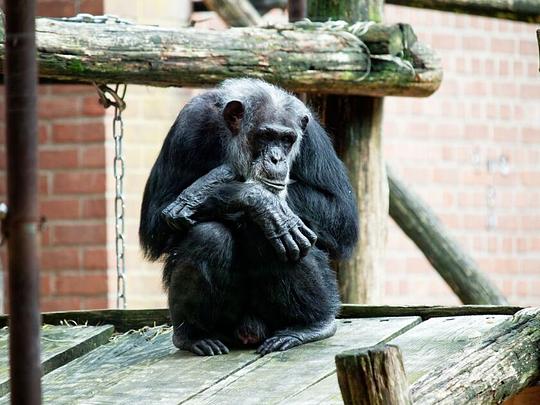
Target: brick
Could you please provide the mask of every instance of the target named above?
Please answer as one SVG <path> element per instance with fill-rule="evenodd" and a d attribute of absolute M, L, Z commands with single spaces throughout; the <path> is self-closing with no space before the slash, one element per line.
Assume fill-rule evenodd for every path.
<path fill-rule="evenodd" d="M 81 309 L 81 298 L 77 297 L 47 297 L 41 300 L 41 307 L 42 311 L 62 311 L 77 310 Z"/>
<path fill-rule="evenodd" d="M 88 96 L 83 98 L 82 103 L 82 111 L 83 115 L 90 116 L 105 116 L 105 108 L 99 103 L 97 95 L 93 96 Z"/>
<path fill-rule="evenodd" d="M 99 198 L 97 199 L 86 199 L 82 201 L 82 214 L 83 218 L 106 218 L 106 206 L 107 204 L 105 198 Z"/>
<path fill-rule="evenodd" d="M 52 294 L 54 291 L 54 282 L 53 277 L 49 274 L 40 273 L 40 293 L 42 296 L 46 296 Z"/>
<path fill-rule="evenodd" d="M 108 253 L 106 248 L 95 248 L 91 249 L 85 249 L 83 256 L 83 266 L 85 269 L 100 270 L 106 270 L 108 267 Z"/>
<path fill-rule="evenodd" d="M 88 298 L 86 297 L 82 299 L 82 305 L 83 309 L 87 310 L 100 309 L 107 309 L 108 307 L 108 299 L 105 297 L 90 297 Z"/>
<path fill-rule="evenodd" d="M 95 173 L 83 172 L 72 172 L 68 173 L 55 173 L 53 180 L 53 192 L 60 194 L 76 194 L 101 193 L 105 192 L 106 186 L 106 178 L 105 173 L 99 172 Z"/>
<path fill-rule="evenodd" d="M 509 39 L 494 38 L 491 40 L 491 44 L 490 48 L 492 52 L 499 53 L 513 53 L 517 51 L 516 41 Z"/>
<path fill-rule="evenodd" d="M 91 122 L 87 123 L 75 123 L 55 124 L 52 128 L 52 137 L 54 142 L 59 143 L 80 143 L 103 142 L 105 138 L 105 128 L 103 122 Z"/>
<path fill-rule="evenodd" d="M 540 143 L 540 127 L 526 127 L 522 129 L 522 139 L 524 142 L 531 143 Z"/>
<path fill-rule="evenodd" d="M 88 146 L 83 148 L 81 161 L 82 167 L 95 168 L 103 168 L 106 164 L 105 160 L 106 154 L 104 144 L 99 146 Z"/>
<path fill-rule="evenodd" d="M 100 15 L 104 14 L 104 0 L 81 0 L 80 4 L 80 8 L 79 12 L 82 13 L 89 13 L 95 15 Z"/>
<path fill-rule="evenodd" d="M 82 274 L 78 276 L 68 276 L 66 275 L 56 278 L 56 290 L 58 295 L 90 295 L 107 294 L 107 283 L 106 276 L 103 272 L 102 274 Z"/>
<path fill-rule="evenodd" d="M 83 94 L 96 94 L 96 90 L 95 90 L 94 86 L 81 84 L 82 85 L 66 84 L 60 84 L 54 85 L 49 86 L 52 94 L 60 94 L 70 95 L 78 94 L 76 95 Z"/>
<path fill-rule="evenodd" d="M 37 2 L 36 15 L 46 17 L 67 17 L 72 16 L 76 14 L 75 7 L 75 2 L 71 0 L 41 0 Z"/>
<path fill-rule="evenodd" d="M 77 270 L 80 266 L 79 249 L 75 248 L 63 247 L 62 248 L 48 249 L 42 249 L 41 254 L 41 268 L 44 270 Z"/>
<path fill-rule="evenodd" d="M 54 240 L 55 244 L 74 245 L 97 245 L 106 243 L 106 225 L 104 224 L 86 224 L 64 225 L 57 225 L 53 226 Z"/>
<path fill-rule="evenodd" d="M 40 202 L 40 213 L 48 219 L 46 220 L 63 219 L 76 219 L 80 217 L 80 203 L 78 199 L 70 199 L 68 200 L 49 200 Z"/>
<path fill-rule="evenodd" d="M 38 114 L 40 119 L 51 119 L 68 117 L 72 117 L 77 115 L 79 111 L 78 103 L 68 97 L 44 97 L 38 99 Z"/>
<path fill-rule="evenodd" d="M 58 169 L 75 168 L 79 166 L 78 157 L 78 151 L 74 149 L 70 149 L 68 150 L 41 150 L 39 153 L 39 165 L 41 169 Z"/>

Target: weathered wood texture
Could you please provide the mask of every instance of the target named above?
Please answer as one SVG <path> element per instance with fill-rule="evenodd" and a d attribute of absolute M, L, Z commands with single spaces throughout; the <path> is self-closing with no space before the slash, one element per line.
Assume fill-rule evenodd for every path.
<path fill-rule="evenodd" d="M 293 403 L 301 403 L 297 397 L 306 389 L 327 376 L 331 376 L 338 393 L 334 359 L 337 353 L 358 346 L 368 346 L 387 341 L 417 324 L 420 320 L 415 317 L 410 318 L 378 319 L 374 318 L 361 320 L 347 320 L 339 321 L 338 329 L 335 336 L 326 340 L 309 344 L 300 348 L 280 353 L 274 353 L 261 359 L 245 368 L 231 375 L 194 399 L 193 404 L 209 404 L 238 403 L 238 398 L 243 398 L 240 402 L 244 404 Z"/>
<path fill-rule="evenodd" d="M 444 359 L 445 364 L 448 357 L 457 353 L 461 353 L 467 344 L 478 339 L 484 333 L 510 317 L 506 315 L 477 315 L 473 316 L 445 317 L 433 318 L 423 322 L 419 325 L 394 339 L 389 343 L 399 346 L 403 355 L 405 369 L 410 385 L 442 364 L 440 360 Z"/>
<path fill-rule="evenodd" d="M 259 13 L 248 0 L 204 0 L 204 2 L 210 10 L 214 11 L 231 26 L 240 27 L 245 27 L 262 25 L 263 21 Z"/>
<path fill-rule="evenodd" d="M 408 405 L 412 403 L 409 391 L 409 387 L 403 365 L 401 353 L 397 346 L 389 345 L 378 345 L 371 347 L 353 350 L 341 353 L 336 356 L 337 376 L 344 403 L 348 405 Z"/>
<path fill-rule="evenodd" d="M 173 30 L 150 26 L 130 25 L 113 23 L 105 24 L 79 23 L 42 18 L 37 20 L 38 58 L 41 78 L 71 81 L 104 83 L 119 82 L 160 86 L 179 86 L 208 87 L 230 77 L 247 76 L 265 79 L 294 91 L 329 92 L 343 94 L 426 96 L 434 92 L 439 86 L 442 76 L 441 64 L 429 49 L 416 42 L 404 51 L 405 58 L 369 56 L 359 38 L 346 29 L 311 27 L 301 21 L 302 29 L 287 25 L 271 28 L 236 28 L 220 31 L 189 28 Z M 0 45 L 0 59 L 4 59 L 4 47 Z M 368 68 L 370 73 L 364 77 Z"/>
<path fill-rule="evenodd" d="M 387 0 L 387 4 L 393 4 L 419 8 L 432 9 L 467 14 L 499 18 L 504 19 L 540 23 L 540 2 L 537 0 Z"/>
<path fill-rule="evenodd" d="M 115 309 L 110 309 L 106 310 L 80 311 L 50 312 L 42 314 L 42 323 L 47 324 L 58 325 L 64 322 L 70 322 L 80 325 L 88 324 L 91 325 L 101 325 L 105 324 L 114 326 L 116 332 L 125 332 L 129 330 L 142 328 L 148 326 L 166 324 L 170 324 L 170 318 L 168 309 L 131 310 Z M 5 327 L 8 323 L 8 316 L 4 315 L 0 317 L 0 327 Z"/>
<path fill-rule="evenodd" d="M 349 318 L 358 318 L 387 316 L 391 317 L 396 316 L 419 316 L 424 320 L 435 317 L 449 317 L 479 315 L 512 315 L 525 308 L 514 306 L 480 305 L 446 306 L 377 306 L 363 305 L 346 304 L 342 305 L 339 317 L 344 319 Z"/>
<path fill-rule="evenodd" d="M 423 322 L 406 331 L 390 341 L 389 344 L 399 346 L 402 354 L 407 380 L 411 383 L 440 365 L 449 356 L 460 352 L 470 342 L 478 339 L 480 335 L 510 317 L 504 316 L 474 316 L 466 317 L 438 318 Z M 317 403 L 328 405 L 341 404 L 342 400 L 338 395 L 339 389 L 333 380 L 334 376 L 330 376 L 305 389 L 301 395 L 297 395 L 298 403 L 311 403 L 317 397 Z"/>
<path fill-rule="evenodd" d="M 388 176 L 390 192 L 390 214 L 393 219 L 405 233 L 418 247 L 463 303 L 468 304 L 495 304 L 504 305 L 508 303 L 506 299 L 498 289 L 480 270 L 472 258 L 460 248 L 458 244 L 449 234 L 430 207 L 426 204 L 400 181 L 388 167 Z"/>
<path fill-rule="evenodd" d="M 530 308 L 519 312 L 511 318 L 504 321 L 483 335 L 480 340 L 469 345 L 458 354 L 446 359 L 444 363 L 417 381 L 411 388 L 413 401 L 427 405 L 432 404 L 499 403 L 536 381 L 540 376 L 540 308 Z"/>
<path fill-rule="evenodd" d="M 326 340 L 305 345 L 286 352 L 274 353 L 261 358 L 252 350 L 233 350 L 227 355 L 201 358 L 190 353 L 176 350 L 171 342 L 171 328 L 163 327 L 148 328 L 119 336 L 107 345 L 101 347 L 46 376 L 43 381 L 44 393 L 44 403 L 124 404 L 143 403 L 153 404 L 158 403 L 233 403 L 252 404 L 285 402 L 295 403 L 287 399 L 334 371 L 334 355 L 357 344 L 371 345 L 388 340 L 419 322 L 419 318 L 410 318 L 350 320 L 341 321 L 335 336 Z M 337 388 L 337 382 L 334 375 L 334 383 Z"/>
<path fill-rule="evenodd" d="M 359 240 L 352 258 L 348 261 L 336 263 L 342 300 L 347 303 L 374 303 L 379 302 L 387 232 L 388 196 L 388 187 L 381 143 L 381 129 L 383 102 L 382 98 L 361 97 L 323 96 L 318 95 L 309 101 L 316 106 L 325 125 L 333 136 L 337 153 L 346 165 L 358 204 L 358 213 L 360 220 Z M 370 0 L 356 0 L 351 2 L 319 0 L 309 0 L 308 5 L 308 17 L 315 20 L 325 20 L 329 18 L 353 21 L 370 18 L 379 22 L 382 18 L 382 1 Z"/>
<path fill-rule="evenodd" d="M 97 347 L 107 343 L 113 332 L 113 327 L 109 325 L 97 327 L 89 326 L 59 326 L 45 325 L 42 328 L 41 339 L 41 361 L 43 374 L 46 374 L 60 367 L 74 359 L 87 353 Z M 0 332 L 0 397 L 6 395 L 9 391 L 9 372 L 8 345 L 8 328 L 3 328 Z"/>

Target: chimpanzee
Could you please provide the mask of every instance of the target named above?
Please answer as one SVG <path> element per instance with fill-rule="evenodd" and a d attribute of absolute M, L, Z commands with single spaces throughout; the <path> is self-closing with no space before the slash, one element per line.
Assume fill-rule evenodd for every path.
<path fill-rule="evenodd" d="M 329 260 L 347 258 L 357 241 L 358 227 L 355 199 L 343 165 L 336 155 L 327 135 L 313 115 L 299 99 L 279 88 L 260 80 L 250 79 L 228 79 L 216 88 L 194 98 L 182 109 L 167 136 L 147 182 L 142 203 L 139 234 L 143 250 L 150 260 L 165 259 L 163 279 L 168 292 L 168 301 L 174 329 L 173 342 L 177 347 L 201 355 L 227 354 L 230 346 L 257 345 L 259 354 L 285 350 L 301 344 L 330 337 L 336 332 L 335 318 L 340 304 L 335 275 L 329 265 Z"/>

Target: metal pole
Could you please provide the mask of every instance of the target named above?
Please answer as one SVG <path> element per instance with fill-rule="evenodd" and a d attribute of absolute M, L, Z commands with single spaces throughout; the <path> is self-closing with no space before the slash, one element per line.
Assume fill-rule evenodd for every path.
<path fill-rule="evenodd" d="M 6 224 L 8 235 L 9 303 L 10 309 L 9 336 L 10 358 L 11 400 L 13 404 L 41 404 L 41 390 L 40 379 L 41 375 L 39 338 L 41 321 L 39 309 L 39 269 L 37 237 L 39 223 L 37 193 L 38 174 L 37 157 L 37 74 L 35 32 L 35 0 L 5 0 L 6 20 L 5 65 L 6 123 L 8 206 L 9 210 Z"/>
<path fill-rule="evenodd" d="M 290 22 L 294 22 L 299 21 L 307 17 L 307 0 L 288 0 L 288 14 Z"/>

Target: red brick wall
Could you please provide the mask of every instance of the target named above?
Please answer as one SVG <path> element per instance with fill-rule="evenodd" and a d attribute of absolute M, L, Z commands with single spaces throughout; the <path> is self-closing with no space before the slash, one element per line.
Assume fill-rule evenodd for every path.
<path fill-rule="evenodd" d="M 538 70 L 538 50 L 535 37 L 536 25 L 494 19 L 392 6 L 386 6 L 387 21 L 411 22 L 421 41 L 431 45 L 442 59 L 444 70 L 444 80 L 438 92 L 426 99 L 387 98 L 385 102 L 384 139 L 387 159 L 404 181 L 426 200 L 458 240 L 472 255 L 513 304 L 538 305 L 540 301 L 540 77 Z M 387 253 L 385 303 L 418 304 L 458 303 L 457 299 L 416 248 L 391 221 Z"/>
<path fill-rule="evenodd" d="M 56 310 L 102 308 L 107 306 L 107 300 L 106 209 L 105 193 L 106 189 L 104 110 L 97 102 L 95 90 L 90 86 L 62 85 L 42 85 L 39 89 L 39 197 L 41 214 L 47 218 L 46 226 L 41 235 L 41 302 L 43 311 Z M 40 0 L 38 4 L 38 16 L 70 16 L 79 12 L 102 13 L 101 1 L 56 1 Z M 4 138 L 5 126 L 1 119 L 2 141 L 0 147 L 0 198 L 5 201 L 5 155 Z M 1 105 L 5 104 L 1 94 Z"/>

